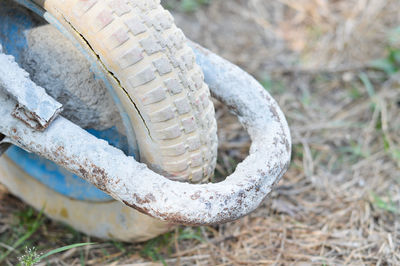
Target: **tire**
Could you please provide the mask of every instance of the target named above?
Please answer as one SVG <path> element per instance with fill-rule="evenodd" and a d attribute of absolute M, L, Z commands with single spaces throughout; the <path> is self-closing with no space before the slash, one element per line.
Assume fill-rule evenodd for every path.
<path fill-rule="evenodd" d="M 174 180 L 194 182 L 203 182 L 210 178 L 215 168 L 217 148 L 216 122 L 214 116 L 214 109 L 201 69 L 194 63 L 194 54 L 187 45 L 184 35 L 174 24 L 171 15 L 160 6 L 159 1 L 147 0 L 126 1 L 122 0 L 68 0 L 27 0 L 39 5 L 49 13 L 72 35 L 84 50 L 97 58 L 100 66 L 113 86 L 122 106 L 128 114 L 138 142 L 141 161 L 147 163 L 151 169 Z M 144 241 L 172 229 L 173 225 L 149 217 L 116 201 L 96 202 L 73 199 L 57 192 L 28 174 L 5 155 L 0 160 L 0 180 L 12 193 L 53 219 L 64 222 L 84 233 L 101 238 L 133 242 Z"/>
<path fill-rule="evenodd" d="M 161 7 L 159 0 L 73 0 L 67 1 L 55 0 L 35 1 L 55 17 L 85 48 L 98 58 L 108 79 L 114 86 L 124 108 L 129 114 L 138 143 L 141 161 L 147 164 L 151 169 L 172 179 L 180 181 L 201 182 L 208 180 L 212 175 L 216 164 L 217 142 L 215 114 L 208 87 L 204 82 L 204 76 L 199 66 L 195 62 L 195 55 L 186 43 L 186 39 L 182 31 L 175 26 L 171 14 Z"/>

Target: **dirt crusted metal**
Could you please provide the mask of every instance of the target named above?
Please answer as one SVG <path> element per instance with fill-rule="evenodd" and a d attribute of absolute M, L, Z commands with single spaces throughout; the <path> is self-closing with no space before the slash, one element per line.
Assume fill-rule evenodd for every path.
<path fill-rule="evenodd" d="M 44 130 L 55 118 L 62 111 L 62 105 L 47 94 L 44 89 L 38 86 L 29 79 L 29 74 L 18 66 L 13 57 L 5 54 L 1 53 L 2 48 L 0 48 L 0 74 L 0 88 L 6 91 L 8 95 L 12 97 L 16 100 L 17 104 L 12 113 L 12 115 L 19 119 L 31 127 L 37 130 Z"/>
<path fill-rule="evenodd" d="M 256 80 L 239 68 L 196 44 L 191 44 L 196 53 L 198 62 L 202 68 L 213 95 L 229 107 L 238 117 L 247 130 L 252 140 L 250 154 L 225 181 L 213 184 L 202 184 L 196 185 L 172 181 L 151 171 L 144 165 L 127 156 L 104 141 L 96 138 L 63 117 L 57 118 L 43 133 L 31 128 L 11 115 L 17 102 L 4 91 L 0 91 L 0 114 L 2 118 L 0 122 L 0 132 L 7 136 L 5 140 L 53 161 L 85 179 L 118 200 L 133 208 L 156 218 L 174 223 L 197 225 L 221 223 L 237 219 L 251 212 L 259 206 L 288 168 L 291 154 L 291 142 L 290 133 L 284 115 L 275 101 Z"/>

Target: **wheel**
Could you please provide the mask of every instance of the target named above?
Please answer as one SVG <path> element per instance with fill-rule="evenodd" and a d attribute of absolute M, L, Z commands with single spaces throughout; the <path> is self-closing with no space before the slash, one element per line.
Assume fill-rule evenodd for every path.
<path fill-rule="evenodd" d="M 95 59 L 96 64 L 111 86 L 116 95 L 115 102 L 128 116 L 128 121 L 134 130 L 139 152 L 136 157 L 147 164 L 152 169 L 174 180 L 196 182 L 206 181 L 212 174 L 216 163 L 217 142 L 214 109 L 201 69 L 195 64 L 194 54 L 186 44 L 184 35 L 174 24 L 171 15 L 160 6 L 159 1 L 111 1 L 75 0 L 71 1 L 49 0 L 35 2 L 50 14 L 54 24 L 66 35 L 73 38 L 84 53 Z M 53 219 L 65 222 L 78 230 L 97 237 L 115 239 L 134 242 L 146 240 L 170 229 L 171 225 L 153 219 L 108 198 L 101 198 L 98 202 L 61 193 L 46 180 L 35 177 L 18 162 L 18 154 L 13 161 L 6 157 L 0 159 L 0 181 L 8 187 L 11 192 L 38 209 L 44 208 L 44 212 Z M 17 0 L 33 10 L 32 1 Z M 129 130 L 125 123 L 125 132 Z"/>
<path fill-rule="evenodd" d="M 146 163 L 150 168 L 175 180 L 199 182 L 206 180 L 212 175 L 215 167 L 217 150 L 216 121 L 208 87 L 204 82 L 204 77 L 200 68 L 195 62 L 195 55 L 186 43 L 186 39 L 182 31 L 175 26 L 171 14 L 162 8 L 159 0 L 110 0 L 106 1 L 90 0 L 72 0 L 68 1 L 54 0 L 35 0 L 50 13 L 88 50 L 97 56 L 109 80 L 114 86 L 123 106 L 129 115 L 136 135 L 140 153 L 140 160 Z"/>

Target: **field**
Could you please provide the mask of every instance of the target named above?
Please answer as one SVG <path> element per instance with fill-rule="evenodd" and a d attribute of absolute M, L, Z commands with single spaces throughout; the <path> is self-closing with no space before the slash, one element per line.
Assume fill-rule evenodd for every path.
<path fill-rule="evenodd" d="M 162 3 L 172 11 L 177 23 L 188 37 L 238 65 L 256 77 L 279 103 L 289 122 L 293 140 L 293 156 L 290 168 L 265 203 L 252 214 L 235 222 L 211 227 L 183 227 L 145 243 L 131 244 L 94 239 L 46 218 L 10 194 L 0 184 L 0 264 L 13 265 L 18 264 L 18 258 L 27 252 L 25 247 L 35 248 L 39 254 L 74 243 L 93 242 L 97 244 L 72 249 L 46 258 L 40 265 L 299 265 L 400 265 L 400 12 L 400 2 L 395 0 L 336 0 L 332 1 L 316 0 L 208 0 L 167 0 Z M 233 172 L 236 165 L 247 155 L 250 144 L 248 136 L 236 119 L 219 103 L 215 101 L 219 131 L 219 157 L 216 176 L 221 177 Z"/>

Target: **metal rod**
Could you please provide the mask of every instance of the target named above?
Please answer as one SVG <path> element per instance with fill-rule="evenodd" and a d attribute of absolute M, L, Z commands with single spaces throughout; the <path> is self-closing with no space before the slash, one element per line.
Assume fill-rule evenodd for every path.
<path fill-rule="evenodd" d="M 231 111 L 237 115 L 252 139 L 250 154 L 225 181 L 219 183 L 195 185 L 173 181 L 151 171 L 144 165 L 127 156 L 104 141 L 96 138 L 63 117 L 58 118 L 43 132 L 36 131 L 11 115 L 17 102 L 4 92 L 0 92 L 0 132 L 7 136 L 7 141 L 51 160 L 85 179 L 118 200 L 135 209 L 159 219 L 179 224 L 215 224 L 234 220 L 248 214 L 259 206 L 288 168 L 291 154 L 291 142 L 290 133 L 284 115 L 275 101 L 256 80 L 239 68 L 196 44 L 191 44 L 196 52 L 198 62 L 204 71 L 206 79 L 214 96 L 228 106 Z"/>

